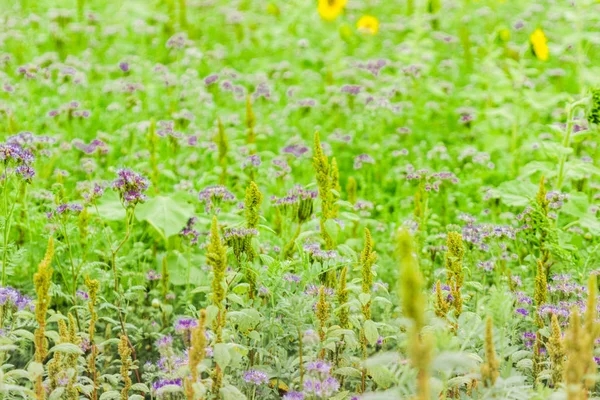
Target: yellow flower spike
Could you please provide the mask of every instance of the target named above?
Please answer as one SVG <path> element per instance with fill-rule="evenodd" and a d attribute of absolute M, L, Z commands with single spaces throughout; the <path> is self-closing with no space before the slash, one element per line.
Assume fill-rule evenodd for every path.
<path fill-rule="evenodd" d="M 547 43 L 547 38 L 545 34 L 541 28 L 537 28 L 530 36 L 530 40 L 532 47 L 533 52 L 537 58 L 541 61 L 547 61 L 549 57 L 549 49 Z"/>
<path fill-rule="evenodd" d="M 510 30 L 506 28 L 499 30 L 499 37 L 503 42 L 507 42 L 510 40 L 511 34 Z"/>
<path fill-rule="evenodd" d="M 365 15 L 358 20 L 357 25 L 357 29 L 361 32 L 368 34 L 374 35 L 378 33 L 379 29 L 379 22 L 377 18 L 373 16 Z"/>
<path fill-rule="evenodd" d="M 348 0 L 318 0 L 318 11 L 322 19 L 328 21 L 332 21 L 336 19 L 342 12 Z"/>

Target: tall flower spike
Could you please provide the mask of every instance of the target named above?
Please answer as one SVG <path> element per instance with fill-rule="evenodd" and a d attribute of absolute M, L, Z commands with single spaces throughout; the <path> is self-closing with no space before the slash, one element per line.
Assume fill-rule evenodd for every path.
<path fill-rule="evenodd" d="M 129 375 L 129 371 L 132 365 L 131 356 L 131 350 L 128 341 L 127 336 L 122 335 L 119 342 L 118 347 L 118 352 L 120 356 L 121 360 L 121 365 L 120 372 L 124 385 L 121 391 L 121 400 L 129 400 L 129 390 L 132 385 L 132 381 Z"/>
<path fill-rule="evenodd" d="M 325 340 L 326 336 L 326 331 L 327 323 L 329 319 L 330 315 L 330 306 L 328 302 L 326 296 L 325 289 L 322 285 L 319 290 L 319 299 L 316 306 L 316 316 L 319 322 L 319 337 L 322 345 L 324 345 Z M 320 354 L 320 358 L 323 359 L 325 355 L 325 349 L 324 346 Z"/>
<path fill-rule="evenodd" d="M 486 322 L 485 343 L 485 353 L 486 359 L 481 368 L 481 374 L 484 386 L 489 387 L 494 386 L 499 374 L 499 362 L 497 359 L 496 353 L 493 342 L 493 325 L 491 317 L 488 317 Z"/>
<path fill-rule="evenodd" d="M 321 145 L 319 133 L 315 131 L 314 140 L 314 149 L 313 164 L 316 174 L 316 178 L 319 189 L 319 196 L 322 202 L 322 211 L 324 219 L 329 219 L 331 212 L 331 192 L 332 184 L 331 186 L 330 167 L 329 162 L 327 157 L 324 153 Z"/>
<path fill-rule="evenodd" d="M 409 355 L 413 366 L 418 370 L 417 377 L 417 400 L 430 400 L 429 376 L 432 348 L 432 339 L 430 334 L 421 332 L 425 322 L 424 311 L 425 300 L 422 292 L 423 280 L 418 264 L 413 251 L 413 239 L 408 231 L 402 229 L 398 234 L 397 243 L 400 262 L 400 286 L 399 290 L 403 313 L 414 322 L 409 332 Z"/>
<path fill-rule="evenodd" d="M 401 302 L 404 314 L 413 321 L 419 331 L 424 325 L 424 297 L 422 292 L 423 280 L 418 264 L 413 251 L 413 240 L 409 232 L 402 228 L 398 235 L 397 243 L 400 260 L 400 277 L 399 281 L 400 287 Z"/>
<path fill-rule="evenodd" d="M 563 340 L 559 323 L 556 314 L 552 314 L 551 327 L 551 334 L 548 340 L 548 352 L 550 357 L 552 369 L 552 383 L 554 388 L 558 387 L 562 380 L 563 372 L 563 366 L 565 355 Z"/>
<path fill-rule="evenodd" d="M 547 191 L 545 187 L 545 178 L 543 175 L 540 180 L 539 187 L 538 191 L 536 195 L 536 201 L 539 206 L 544 214 L 545 215 L 549 214 L 548 213 L 549 201 L 547 198 Z"/>
<path fill-rule="evenodd" d="M 450 306 L 449 302 L 445 299 L 441 287 L 441 283 L 439 279 L 436 284 L 436 293 L 434 307 L 436 315 L 441 318 L 445 318 Z"/>
<path fill-rule="evenodd" d="M 206 321 L 206 310 L 201 310 L 197 328 L 193 328 L 191 336 L 191 347 L 188 354 L 188 364 L 190 369 L 191 377 L 187 378 L 186 381 L 185 388 L 188 399 L 194 399 L 194 390 L 193 386 L 198 380 L 199 376 L 198 371 L 198 367 L 204 358 L 205 357 L 207 341 L 205 329 Z"/>
<path fill-rule="evenodd" d="M 357 183 L 355 178 L 353 177 L 349 177 L 347 183 L 346 188 L 347 198 L 348 202 L 349 202 L 354 205 L 356 203 L 357 199 Z"/>
<path fill-rule="evenodd" d="M 49 290 L 53 271 L 50 265 L 54 254 L 54 247 L 53 238 L 49 237 L 47 249 L 44 258 L 38 266 L 38 270 L 34 275 L 34 284 L 37 297 L 37 302 L 35 310 L 36 319 L 38 326 L 34 333 L 35 353 L 35 359 L 36 363 L 42 364 L 48 354 L 47 341 L 45 337 L 46 320 L 46 316 L 50 303 L 51 299 L 49 295 Z M 36 376 L 35 387 L 35 391 L 37 400 L 45 400 L 46 394 L 42 379 L 42 375 Z"/>
<path fill-rule="evenodd" d="M 339 282 L 337 293 L 337 298 L 339 305 L 338 313 L 338 317 L 340 322 L 340 327 L 344 329 L 349 329 L 349 311 L 347 305 L 349 299 L 347 285 L 347 275 L 348 267 L 344 267 L 340 273 Z"/>
<path fill-rule="evenodd" d="M 536 324 L 540 329 L 544 327 L 544 323 L 539 311 L 542 305 L 544 305 L 547 301 L 547 279 L 542 261 L 538 260 L 537 263 L 537 271 L 535 279 L 534 295 L 534 299 L 536 307 L 536 315 L 535 320 Z"/>
<path fill-rule="evenodd" d="M 330 176 L 331 182 L 331 189 L 336 193 L 332 193 L 331 196 L 332 207 L 331 218 L 337 218 L 339 211 L 339 207 L 334 203 L 339 197 L 341 193 L 341 188 L 339 180 L 339 171 L 336 158 L 333 156 L 331 164 L 331 172 Z"/>
<path fill-rule="evenodd" d="M 587 393 L 583 387 L 582 382 L 589 364 L 587 360 L 584 358 L 585 350 L 584 338 L 587 334 L 582 330 L 580 314 L 577 307 L 573 307 L 569 321 L 569 325 L 565 335 L 565 350 L 567 357 L 564 373 L 564 378 L 566 386 L 567 396 L 567 400 L 582 400 L 587 399 Z"/>
<path fill-rule="evenodd" d="M 250 182 L 250 185 L 246 188 L 245 205 L 245 212 L 247 227 L 254 229 L 258 227 L 259 219 L 259 212 L 260 208 L 263 198 L 263 196 L 255 182 Z"/>
<path fill-rule="evenodd" d="M 207 250 L 207 263 L 211 266 L 213 271 L 212 292 L 212 303 L 219 308 L 223 307 L 223 302 L 225 298 L 225 273 L 227 266 L 226 246 L 222 241 L 219 234 L 217 217 L 215 215 L 212 221 L 210 233 L 210 241 Z"/>
<path fill-rule="evenodd" d="M 77 365 L 78 355 L 75 353 L 70 353 L 65 355 L 65 367 L 71 372 L 65 392 L 66 400 L 79 400 L 79 393 L 75 385 L 77 381 Z M 68 342 L 74 345 L 78 346 L 80 342 L 76 332 L 76 324 L 75 319 L 70 312 L 68 315 Z"/>
<path fill-rule="evenodd" d="M 594 350 L 596 341 L 600 335 L 600 324 L 596 321 L 597 312 L 597 276 L 592 274 L 588 280 L 588 296 L 585 314 L 584 326 L 587 337 L 586 346 L 584 356 L 584 360 L 587 360 L 587 365 L 584 383 L 585 387 L 590 390 L 594 387 L 595 381 L 594 377 L 597 372 L 597 365 L 594 359 Z"/>
<path fill-rule="evenodd" d="M 370 231 L 365 227 L 365 244 L 359 260 L 361 266 L 362 284 L 362 293 L 366 294 L 370 294 L 373 283 L 373 275 L 372 268 L 375 263 L 377 256 L 373 249 L 374 249 L 374 243 Z M 371 319 L 371 313 L 370 309 L 371 301 L 369 301 L 363 305 L 363 314 L 366 320 Z"/>
<path fill-rule="evenodd" d="M 448 232 L 447 243 L 448 251 L 446 255 L 446 269 L 448 277 L 448 284 L 450 287 L 453 298 L 453 304 L 457 318 L 462 312 L 462 304 L 461 289 L 464 281 L 463 264 L 464 250 L 462 236 L 459 232 Z"/>

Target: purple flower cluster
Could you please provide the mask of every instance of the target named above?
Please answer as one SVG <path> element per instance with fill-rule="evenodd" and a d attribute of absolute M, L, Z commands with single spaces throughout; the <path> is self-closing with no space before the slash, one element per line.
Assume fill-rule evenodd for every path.
<path fill-rule="evenodd" d="M 180 233 L 181 236 L 190 240 L 190 244 L 194 245 L 198 243 L 199 232 L 194 229 L 194 226 L 197 221 L 197 217 L 193 217 L 188 220 L 186 227 L 184 227 Z"/>
<path fill-rule="evenodd" d="M 346 93 L 351 95 L 355 95 L 359 94 L 362 88 L 361 86 L 357 85 L 344 85 L 341 89 L 341 91 L 342 93 Z"/>
<path fill-rule="evenodd" d="M 496 239 L 500 240 L 505 239 L 514 240 L 516 237 L 516 230 L 509 226 L 486 224 L 476 224 L 470 220 L 462 229 L 462 236 L 464 241 L 477 246 L 481 251 L 488 251 L 489 249 L 488 241 L 492 239 Z"/>
<path fill-rule="evenodd" d="M 149 183 L 147 179 L 141 175 L 129 169 L 120 169 L 117 173 L 118 177 L 112 183 L 112 188 L 118 192 L 126 207 L 133 206 L 139 203 L 143 203 L 148 197 L 143 193 L 148 189 Z"/>
<path fill-rule="evenodd" d="M 304 400 L 305 398 L 303 393 L 299 392 L 289 392 L 283 396 L 283 400 Z"/>
<path fill-rule="evenodd" d="M 564 203 L 568 198 L 568 194 L 559 192 L 560 191 L 551 191 L 546 194 L 546 200 L 549 201 L 549 207 L 553 209 L 558 209 L 564 205 Z"/>
<path fill-rule="evenodd" d="M 335 250 L 322 250 L 320 243 L 307 243 L 303 245 L 303 250 L 308 253 L 311 258 L 317 261 L 322 262 L 328 260 L 333 260 L 339 258 L 339 253 Z"/>
<path fill-rule="evenodd" d="M 34 309 L 34 305 L 32 301 L 28 296 L 24 295 L 19 291 L 11 287 L 0 287 L 0 306 L 6 306 L 14 308 L 18 310 L 22 310 L 27 309 L 32 310 Z"/>
<path fill-rule="evenodd" d="M 171 347 L 173 343 L 173 337 L 170 335 L 166 335 L 161 338 L 157 339 L 155 343 L 158 348 L 161 349 L 166 349 Z"/>
<path fill-rule="evenodd" d="M 245 382 L 253 384 L 258 386 L 264 384 L 268 383 L 268 376 L 264 372 L 253 369 L 247 371 L 243 374 L 243 378 Z"/>
<path fill-rule="evenodd" d="M 152 384 L 152 388 L 154 392 L 156 392 L 166 386 L 182 386 L 182 379 L 178 378 L 174 379 L 160 379 Z"/>
<path fill-rule="evenodd" d="M 244 169 L 250 166 L 257 168 L 258 167 L 262 164 L 261 157 L 255 154 L 253 155 L 248 156 L 242 164 L 242 169 Z"/>
<path fill-rule="evenodd" d="M 330 373 L 331 369 L 331 364 L 321 360 L 317 360 L 319 361 L 309 362 L 306 366 L 306 370 L 310 372 L 313 372 L 327 375 Z"/>
<path fill-rule="evenodd" d="M 573 280 L 572 276 L 568 274 L 557 274 L 552 277 L 552 283 L 548 284 L 548 289 L 549 293 L 557 295 L 561 297 L 568 297 L 573 295 L 581 299 L 587 291 L 586 287 L 575 282 Z"/>
<path fill-rule="evenodd" d="M 304 294 L 311 296 L 318 296 L 320 292 L 321 287 L 313 284 L 311 284 L 306 287 Z M 335 293 L 334 290 L 335 289 L 324 287 L 324 291 L 325 295 L 331 296 Z"/>
<path fill-rule="evenodd" d="M 301 277 L 297 275 L 288 273 L 283 276 L 283 280 L 284 280 L 291 283 L 298 283 L 301 281 Z"/>
<path fill-rule="evenodd" d="M 363 164 L 367 163 L 368 164 L 375 164 L 375 160 L 370 155 L 366 154 L 363 153 L 355 157 L 354 162 L 354 169 L 357 170 L 362 168 Z"/>
<path fill-rule="evenodd" d="M 36 160 L 31 150 L 27 148 L 23 148 L 21 145 L 14 143 L 0 143 L 0 162 L 4 163 L 5 167 L 9 167 L 13 168 L 17 175 L 21 177 L 21 178 L 29 183 L 35 174 L 32 164 Z"/>
<path fill-rule="evenodd" d="M 83 206 L 79 204 L 75 203 L 64 203 L 59 205 L 55 210 L 47 213 L 47 216 L 49 219 L 55 216 L 59 216 L 76 215 L 83 211 Z"/>
<path fill-rule="evenodd" d="M 104 154 L 108 153 L 108 148 L 106 144 L 102 140 L 96 139 L 93 140 L 87 145 L 82 141 L 76 138 L 73 142 L 73 146 L 87 154 L 92 154 L 98 151 L 100 154 Z"/>
<path fill-rule="evenodd" d="M 305 189 L 301 185 L 297 185 L 287 192 L 286 196 L 279 198 L 273 195 L 271 198 L 272 203 L 276 206 L 288 206 L 297 205 L 303 200 L 314 199 L 318 196 L 318 192 Z"/>
<path fill-rule="evenodd" d="M 258 231 L 257 229 L 251 228 L 230 228 L 226 230 L 224 234 L 224 238 L 227 240 L 235 239 L 244 238 L 251 236 L 257 236 L 259 232 Z"/>
<path fill-rule="evenodd" d="M 305 146 L 300 144 L 292 144 L 285 147 L 280 151 L 285 154 L 291 154 L 297 158 L 308 152 L 309 148 Z"/>
<path fill-rule="evenodd" d="M 304 383 L 304 394 L 310 396 L 314 396 L 321 399 L 328 399 L 335 393 L 339 390 L 340 384 L 338 380 L 330 376 L 322 380 L 313 378 L 306 379 Z"/>
<path fill-rule="evenodd" d="M 176 332 L 181 333 L 185 333 L 198 326 L 198 322 L 196 319 L 188 318 L 179 318 L 175 323 L 174 327 Z"/>
<path fill-rule="evenodd" d="M 149 270 L 146 275 L 146 279 L 150 281 L 154 281 L 159 280 L 162 278 L 162 275 L 154 270 Z"/>
<path fill-rule="evenodd" d="M 94 203 L 98 199 L 104 194 L 104 187 L 100 184 L 95 182 L 92 184 L 88 182 L 83 182 L 87 185 L 83 185 L 81 190 L 81 194 L 84 199 L 86 203 Z"/>
<path fill-rule="evenodd" d="M 198 195 L 199 200 L 205 204 L 206 211 L 209 212 L 215 208 L 216 213 L 220 210 L 217 207 L 223 202 L 234 202 L 236 199 L 234 195 L 223 185 L 216 185 L 212 186 L 209 186 L 200 191 Z"/>

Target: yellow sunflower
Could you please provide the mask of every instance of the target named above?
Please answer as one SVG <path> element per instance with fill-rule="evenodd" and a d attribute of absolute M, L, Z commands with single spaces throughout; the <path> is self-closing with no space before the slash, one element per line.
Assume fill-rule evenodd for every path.
<path fill-rule="evenodd" d="M 342 12 L 348 0 L 318 0 L 318 11 L 322 19 L 329 21 L 335 20 Z"/>
<path fill-rule="evenodd" d="M 549 49 L 547 43 L 547 38 L 544 33 L 542 29 L 538 28 L 530 35 L 530 41 L 532 46 L 533 52 L 538 59 L 542 61 L 548 60 L 549 56 Z"/>
<path fill-rule="evenodd" d="M 365 15 L 360 18 L 357 23 L 357 27 L 359 31 L 373 35 L 377 34 L 379 27 L 379 22 L 377 18 L 369 15 Z"/>

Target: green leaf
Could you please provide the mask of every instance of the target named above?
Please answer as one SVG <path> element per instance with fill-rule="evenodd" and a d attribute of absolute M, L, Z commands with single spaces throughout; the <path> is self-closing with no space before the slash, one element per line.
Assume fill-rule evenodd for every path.
<path fill-rule="evenodd" d="M 120 392 L 116 390 L 113 390 L 105 392 L 100 396 L 100 400 L 105 400 L 120 399 Z"/>
<path fill-rule="evenodd" d="M 64 387 L 59 387 L 52 391 L 52 392 L 48 398 L 48 400 L 59 400 L 63 398 L 63 396 L 65 389 Z M 118 397 L 105 397 L 104 395 L 100 397 L 100 400 L 114 399 L 118 399 Z M 106 392 L 109 393 L 111 392 Z"/>
<path fill-rule="evenodd" d="M 538 187 L 531 183 L 522 181 L 514 180 L 505 182 L 499 185 L 497 189 L 499 196 L 503 203 L 509 206 L 521 207 L 528 206 L 530 199 L 534 197 L 537 191 Z"/>
<path fill-rule="evenodd" d="M 124 221 L 126 216 L 126 212 L 121 202 L 117 193 L 111 190 L 106 192 L 98 202 L 97 207 L 91 207 L 90 210 L 91 213 L 95 213 L 97 212 L 99 216 L 106 220 L 113 221 Z"/>
<path fill-rule="evenodd" d="M 136 211 L 136 217 L 141 221 L 146 221 L 156 229 L 165 239 L 180 232 L 186 225 L 189 219 L 194 213 L 194 209 L 192 205 L 175 197 L 157 196 L 144 203 L 137 206 Z"/>
<path fill-rule="evenodd" d="M 222 397 L 223 400 L 246 400 L 247 398 L 241 391 L 234 386 L 232 385 L 228 385 L 220 389 L 220 393 Z"/>
<path fill-rule="evenodd" d="M 377 366 L 369 367 L 368 371 L 372 378 L 377 384 L 379 386 L 385 389 L 390 387 L 395 381 L 395 377 L 393 373 L 386 367 L 382 365 Z"/>
<path fill-rule="evenodd" d="M 231 361 L 231 356 L 229 350 L 229 345 L 222 343 L 216 343 L 213 350 L 214 354 L 214 358 L 217 363 L 221 369 L 221 370 L 225 370 Z"/>
<path fill-rule="evenodd" d="M 371 320 L 367 320 L 366 322 L 365 320 L 364 326 L 365 336 L 370 345 L 375 345 L 379 337 L 379 336 L 376 324 Z"/>
<path fill-rule="evenodd" d="M 580 218 L 585 216 L 588 214 L 588 210 L 589 202 L 587 196 L 583 193 L 573 193 L 568 195 L 570 196 L 567 201 L 561 209 L 561 211 L 569 215 Z"/>
<path fill-rule="evenodd" d="M 64 343 L 56 345 L 50 349 L 49 353 L 57 352 L 69 354 L 75 354 L 82 355 L 84 354 L 80 347 L 74 344 L 70 343 Z"/>
<path fill-rule="evenodd" d="M 371 299 L 371 295 L 367 293 L 360 293 L 358 297 L 360 304 L 364 306 L 364 305 L 368 304 Z"/>
<path fill-rule="evenodd" d="M 131 390 L 145 392 L 149 393 L 150 391 L 149 387 L 143 383 L 136 383 L 131 386 Z"/>

